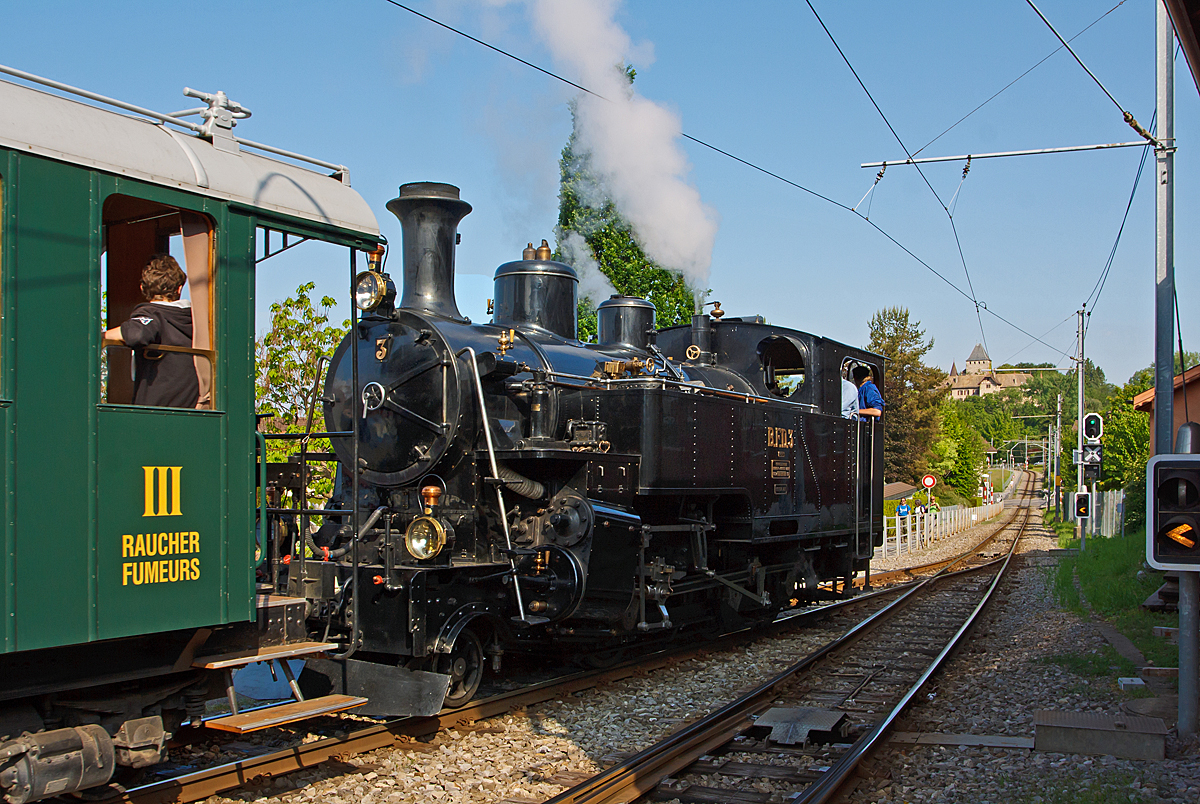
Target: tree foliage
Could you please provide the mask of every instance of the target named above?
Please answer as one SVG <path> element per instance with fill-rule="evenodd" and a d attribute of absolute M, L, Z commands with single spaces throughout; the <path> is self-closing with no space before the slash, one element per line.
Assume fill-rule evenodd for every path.
<path fill-rule="evenodd" d="M 980 469 L 984 466 L 986 443 L 964 413 L 968 410 L 962 403 L 943 398 L 938 411 L 938 431 L 930 450 L 929 469 L 966 498 L 973 498 L 977 496 Z"/>
<path fill-rule="evenodd" d="M 937 431 L 938 411 L 945 392 L 938 387 L 947 376 L 940 368 L 924 364 L 923 358 L 933 346 L 933 339 L 925 340 L 925 334 L 918 321 L 911 321 L 909 311 L 901 307 L 889 307 L 878 311 L 869 322 L 870 341 L 868 349 L 889 358 L 881 391 L 886 404 L 883 414 L 885 478 L 894 481 L 915 482 L 928 468 L 928 456 Z"/>
<path fill-rule="evenodd" d="M 646 298 L 656 306 L 659 328 L 689 322 L 696 306 L 695 292 L 679 273 L 662 267 L 647 257 L 638 241 L 636 233 L 604 193 L 602 185 L 590 169 L 589 154 L 576 152 L 576 134 L 572 132 L 563 150 L 560 162 L 560 201 L 555 259 L 564 259 L 564 241 L 570 233 L 577 233 L 584 238 L 600 270 L 609 280 L 618 293 Z M 582 294 L 579 303 L 579 339 L 586 341 L 594 340 L 596 335 L 596 305 L 603 301 Z M 628 65 L 625 69 L 631 83 L 637 73 Z"/>
<path fill-rule="evenodd" d="M 257 408 L 260 413 L 273 412 L 272 418 L 264 420 L 260 428 L 265 433 L 299 433 L 307 431 L 309 409 L 314 411 L 313 431 L 321 431 L 319 396 L 321 392 L 317 365 L 322 357 L 329 358 L 348 330 L 350 322 L 345 320 L 340 327 L 329 324 L 329 313 L 337 302 L 326 295 L 315 302 L 311 296 L 316 284 L 309 282 L 299 286 L 294 296 L 271 305 L 271 330 L 256 341 L 256 382 Z M 268 460 L 281 462 L 298 449 L 294 442 L 268 439 Z M 329 449 L 327 441 L 323 446 L 313 445 L 310 449 Z"/>

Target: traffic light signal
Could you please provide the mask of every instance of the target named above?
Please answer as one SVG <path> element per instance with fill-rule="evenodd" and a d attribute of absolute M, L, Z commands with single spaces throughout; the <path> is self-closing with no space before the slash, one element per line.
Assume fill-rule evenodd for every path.
<path fill-rule="evenodd" d="M 1165 454 L 1152 457 L 1147 465 L 1147 561 L 1153 568 L 1166 570 L 1196 571 L 1200 566 L 1200 454 Z"/>
<path fill-rule="evenodd" d="M 1095 442 L 1101 439 L 1103 431 L 1103 420 L 1100 414 L 1096 413 L 1089 413 L 1084 415 L 1083 424 L 1084 436 L 1090 441 Z"/>
<path fill-rule="evenodd" d="M 1090 515 L 1090 493 L 1086 492 L 1076 492 L 1074 499 L 1074 519 L 1087 519 Z"/>

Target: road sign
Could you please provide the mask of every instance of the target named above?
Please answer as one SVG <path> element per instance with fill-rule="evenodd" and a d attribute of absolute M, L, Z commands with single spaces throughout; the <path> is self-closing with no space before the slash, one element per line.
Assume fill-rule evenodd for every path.
<path fill-rule="evenodd" d="M 1085 464 L 1090 464 L 1101 465 L 1103 452 L 1102 445 L 1098 444 L 1085 444 L 1082 450 L 1082 458 L 1081 463 Z"/>
<path fill-rule="evenodd" d="M 923 476 L 921 482 L 923 487 L 927 489 L 931 489 L 935 486 L 937 481 L 935 476 L 928 474 Z"/>

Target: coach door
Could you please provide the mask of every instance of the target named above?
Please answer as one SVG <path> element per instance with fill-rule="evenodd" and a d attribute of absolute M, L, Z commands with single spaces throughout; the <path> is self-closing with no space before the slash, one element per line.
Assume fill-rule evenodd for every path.
<path fill-rule="evenodd" d="M 155 255 L 169 254 L 188 275 L 181 298 L 162 314 L 184 322 L 191 312 L 192 342 L 145 351 L 148 359 L 175 361 L 174 367 L 157 375 L 156 383 L 179 378 L 178 367 L 191 361 L 199 394 L 187 407 L 151 407 L 135 404 L 134 350 L 106 340 L 100 356 L 100 397 L 97 407 L 97 631 L 100 639 L 227 621 L 225 522 L 226 422 L 220 405 L 215 344 L 215 226 L 208 215 L 119 193 L 108 197 L 103 206 L 103 255 L 101 261 L 102 329 L 109 331 L 136 316 L 158 327 L 160 318 L 136 307 L 143 302 L 142 270 Z"/>

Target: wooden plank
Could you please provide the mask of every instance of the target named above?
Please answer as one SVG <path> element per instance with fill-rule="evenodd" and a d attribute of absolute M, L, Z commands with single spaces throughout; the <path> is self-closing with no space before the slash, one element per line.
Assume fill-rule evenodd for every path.
<path fill-rule="evenodd" d="M 894 732 L 890 738 L 891 742 L 906 744 L 984 747 L 1026 749 L 1032 750 L 1034 746 L 1034 738 L 1004 735 L 945 734 L 930 734 L 907 732 Z"/>
<path fill-rule="evenodd" d="M 193 660 L 192 667 L 208 669 L 219 669 L 245 665 L 262 661 L 291 658 L 304 655 L 310 655 L 339 648 L 336 643 L 314 642 L 301 642 L 217 655 L 198 657 Z"/>
<path fill-rule="evenodd" d="M 240 734 L 293 722 L 320 715 L 329 714 L 359 706 L 367 702 L 366 698 L 344 695 L 329 695 L 324 697 L 289 703 L 264 709 L 204 721 L 206 727 Z"/>

